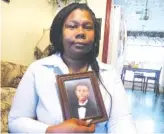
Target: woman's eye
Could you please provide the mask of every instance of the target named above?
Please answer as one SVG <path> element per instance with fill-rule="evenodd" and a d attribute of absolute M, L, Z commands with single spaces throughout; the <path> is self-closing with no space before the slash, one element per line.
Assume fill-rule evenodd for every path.
<path fill-rule="evenodd" d="M 73 24 L 69 24 L 65 26 L 67 27 L 65 28 L 69 28 L 72 29 L 77 28 L 77 26 Z"/>
<path fill-rule="evenodd" d="M 92 30 L 93 28 L 93 26 L 91 25 L 87 25 L 83 27 L 88 30 Z"/>

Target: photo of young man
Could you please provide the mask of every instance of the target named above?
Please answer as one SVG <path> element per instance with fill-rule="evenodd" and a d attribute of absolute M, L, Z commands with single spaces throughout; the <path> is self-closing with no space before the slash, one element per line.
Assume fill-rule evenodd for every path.
<path fill-rule="evenodd" d="M 87 117 L 97 116 L 99 115 L 99 111 L 98 108 L 92 98 L 90 98 L 90 94 L 89 87 L 83 84 L 80 84 L 76 86 L 74 92 L 77 98 L 77 100 L 72 107 L 72 113 L 71 113 L 73 117 L 80 118 L 78 119 L 83 119 Z"/>

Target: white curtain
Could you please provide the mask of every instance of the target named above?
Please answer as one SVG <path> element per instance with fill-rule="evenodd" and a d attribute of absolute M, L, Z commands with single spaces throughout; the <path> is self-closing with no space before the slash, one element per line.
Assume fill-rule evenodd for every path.
<path fill-rule="evenodd" d="M 148 46 L 132 45 L 128 45 L 127 49 L 126 58 L 126 64 L 127 62 L 129 63 L 133 61 L 137 64 L 143 65 L 141 66 L 144 68 L 156 69 L 160 69 L 160 68 L 163 64 L 164 48 L 164 47 L 160 47 Z"/>
<path fill-rule="evenodd" d="M 141 68 L 153 69 L 157 69 L 159 70 L 162 66 L 162 68 L 164 67 L 164 48 L 163 46 L 159 47 L 161 46 L 154 46 L 138 45 L 130 45 L 130 43 L 127 47 L 126 56 L 125 64 L 129 64 L 133 62 L 135 62 L 135 64 L 139 64 L 140 69 Z M 162 81 L 164 81 L 164 76 L 163 72 L 164 73 L 163 69 L 162 69 L 162 70 L 160 78 L 160 83 L 162 86 Z M 133 76 L 129 74 L 129 78 L 127 79 L 131 79 L 132 77 Z"/>

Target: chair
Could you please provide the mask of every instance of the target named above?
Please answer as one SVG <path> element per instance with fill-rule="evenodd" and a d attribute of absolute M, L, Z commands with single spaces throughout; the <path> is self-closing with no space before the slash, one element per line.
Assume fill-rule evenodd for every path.
<path fill-rule="evenodd" d="M 122 82 L 124 85 L 125 80 L 126 68 L 130 68 L 129 67 L 128 65 L 124 65 L 122 70 L 121 77 Z"/>
<path fill-rule="evenodd" d="M 141 91 L 145 92 L 144 91 L 145 81 L 146 76 L 145 78 L 144 73 L 134 73 L 133 81 L 132 90 L 133 92 L 135 84 L 136 83 L 141 83 L 140 88 L 141 86 Z M 141 79 L 141 81 L 135 81 L 136 77 L 137 79 Z"/>
<path fill-rule="evenodd" d="M 154 77 L 150 76 L 148 76 L 147 75 L 146 80 L 145 93 L 147 89 L 149 83 L 148 82 L 149 80 L 153 80 L 154 82 L 154 91 L 156 94 L 156 96 L 159 92 L 159 83 L 160 75 L 162 68 L 162 66 L 158 72 L 157 71 Z"/>

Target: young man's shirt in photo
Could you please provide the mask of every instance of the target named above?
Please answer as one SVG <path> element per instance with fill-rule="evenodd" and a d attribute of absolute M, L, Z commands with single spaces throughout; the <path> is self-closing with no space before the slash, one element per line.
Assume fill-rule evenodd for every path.
<path fill-rule="evenodd" d="M 78 102 L 79 106 L 78 111 L 79 119 L 84 119 L 86 114 L 86 110 L 87 110 L 85 106 L 87 104 L 88 100 L 87 100 L 83 103 Z"/>

